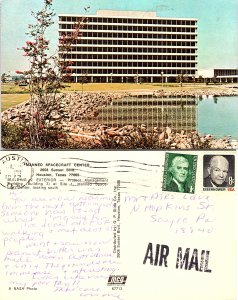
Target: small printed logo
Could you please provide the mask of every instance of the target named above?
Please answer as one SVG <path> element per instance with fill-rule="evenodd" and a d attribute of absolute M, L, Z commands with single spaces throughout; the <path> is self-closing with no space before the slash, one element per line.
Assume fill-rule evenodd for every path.
<path fill-rule="evenodd" d="M 110 275 L 108 281 L 107 285 L 108 284 L 109 285 L 125 285 L 127 278 L 127 276 L 123 275 Z"/>

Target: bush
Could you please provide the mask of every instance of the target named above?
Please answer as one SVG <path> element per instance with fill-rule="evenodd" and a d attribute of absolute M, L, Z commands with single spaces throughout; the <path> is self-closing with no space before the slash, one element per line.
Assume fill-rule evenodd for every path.
<path fill-rule="evenodd" d="M 29 149 L 30 146 L 29 133 L 26 127 L 16 124 L 4 123 L 2 122 L 1 128 L 2 146 L 3 148 L 8 149 Z"/>
<path fill-rule="evenodd" d="M 1 125 L 2 133 L 2 147 L 5 149 L 32 149 L 29 128 L 25 126 L 17 124 L 7 123 L 2 122 L 2 127 Z M 59 130 L 55 129 L 49 129 L 45 130 L 41 130 L 39 133 L 39 141 L 40 141 L 38 149 L 75 149 L 76 147 L 75 143 L 69 138 L 68 134 L 63 133 Z"/>

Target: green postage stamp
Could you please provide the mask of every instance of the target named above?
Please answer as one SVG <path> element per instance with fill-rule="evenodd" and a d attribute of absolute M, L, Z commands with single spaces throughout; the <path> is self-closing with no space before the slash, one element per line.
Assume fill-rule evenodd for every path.
<path fill-rule="evenodd" d="M 165 153 L 165 161 L 164 166 L 163 183 L 162 190 L 165 191 L 175 192 L 190 193 L 194 193 L 195 191 L 196 172 L 197 166 L 197 155 L 182 154 L 176 153 Z"/>

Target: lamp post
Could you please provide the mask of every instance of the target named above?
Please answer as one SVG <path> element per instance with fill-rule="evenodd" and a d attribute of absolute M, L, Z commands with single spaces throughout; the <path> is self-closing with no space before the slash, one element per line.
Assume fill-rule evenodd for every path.
<path fill-rule="evenodd" d="M 162 87 L 163 90 L 163 78 L 164 72 L 162 70 L 161 75 Z"/>

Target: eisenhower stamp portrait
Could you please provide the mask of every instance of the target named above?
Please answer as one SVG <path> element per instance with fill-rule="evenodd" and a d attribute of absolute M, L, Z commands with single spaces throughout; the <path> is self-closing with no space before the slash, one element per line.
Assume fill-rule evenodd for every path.
<path fill-rule="evenodd" d="M 226 188 L 231 188 L 232 191 L 234 187 L 235 185 L 235 156 L 233 155 L 204 155 L 203 160 L 203 190 L 226 190 Z"/>
<path fill-rule="evenodd" d="M 194 193 L 195 191 L 196 172 L 197 164 L 197 155 L 193 155 L 174 153 L 165 153 L 165 159 L 163 179 L 163 183 L 162 190 L 165 191 L 175 192 L 188 193 Z"/>

